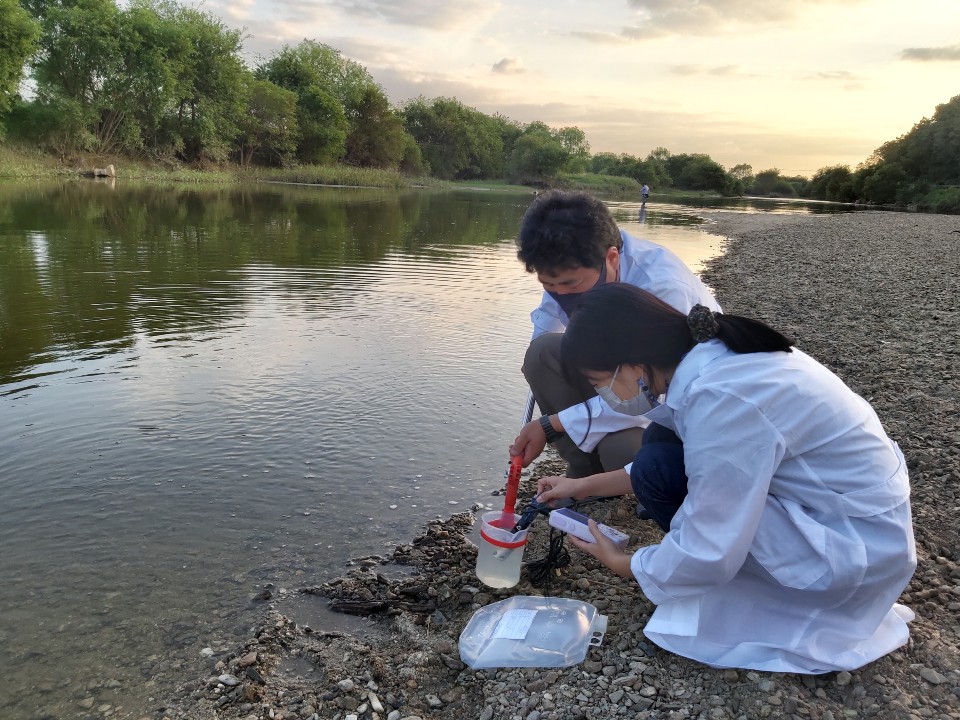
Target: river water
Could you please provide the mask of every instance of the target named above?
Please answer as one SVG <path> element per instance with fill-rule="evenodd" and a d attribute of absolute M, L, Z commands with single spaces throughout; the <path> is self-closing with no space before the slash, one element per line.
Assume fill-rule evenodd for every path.
<path fill-rule="evenodd" d="M 541 293 L 516 259 L 512 241 L 530 196 L 471 191 L 413 192 L 272 186 L 226 190 L 74 183 L 0 185 L 0 572 L 0 718 L 134 717 L 157 708 L 173 682 L 209 672 L 202 648 L 226 649 L 245 636 L 258 611 L 252 599 L 268 583 L 292 587 L 316 584 L 339 573 L 350 557 L 383 553 L 408 540 L 429 520 L 493 501 L 527 393 L 518 369 L 529 334 L 528 315 Z M 671 248 L 695 269 L 719 250 L 721 239 L 702 232 L 696 209 L 688 205 L 610 203 L 620 226 Z M 736 210 L 807 212 L 808 206 L 737 201 Z"/>

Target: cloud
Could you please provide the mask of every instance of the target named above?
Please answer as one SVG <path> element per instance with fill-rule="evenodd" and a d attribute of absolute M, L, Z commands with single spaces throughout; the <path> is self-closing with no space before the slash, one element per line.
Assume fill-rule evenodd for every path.
<path fill-rule="evenodd" d="M 683 76 L 708 75 L 715 76 L 737 76 L 745 74 L 742 66 L 733 64 L 718 66 L 707 66 L 696 64 L 682 64 L 671 66 L 668 71 L 673 74 Z"/>
<path fill-rule="evenodd" d="M 254 4 L 254 0 L 234 0 L 228 4 L 220 6 L 220 10 L 229 20 L 241 22 L 247 20 L 250 16 L 252 8 Z"/>
<path fill-rule="evenodd" d="M 478 27 L 499 10 L 500 3 L 487 0 L 459 0 L 455 3 L 448 0 L 334 0 L 334 4 L 347 13 L 363 19 L 383 21 L 389 24 L 405 25 L 433 30 L 452 30 Z"/>
<path fill-rule="evenodd" d="M 339 36 L 326 38 L 323 42 L 336 49 L 344 56 L 368 68 L 377 68 L 392 67 L 396 68 L 411 67 L 409 50 L 405 45 L 387 43 L 364 38 Z M 379 70 L 375 73 L 371 70 L 375 77 L 379 75 Z"/>
<path fill-rule="evenodd" d="M 763 76 L 755 73 L 749 73 L 740 65 L 732 64 L 715 66 L 699 64 L 679 64 L 668 67 L 668 71 L 672 74 L 685 77 L 698 76 L 731 77 L 757 78 Z M 807 80 L 818 80 L 827 82 L 842 83 L 849 89 L 858 89 L 863 87 L 864 83 L 862 77 L 850 72 L 838 70 L 820 72 L 807 76 Z"/>
<path fill-rule="evenodd" d="M 382 66 L 370 71 L 394 105 L 404 105 L 407 101 L 422 95 L 427 98 L 446 97 L 455 97 L 466 105 L 474 107 L 483 99 L 490 99 L 491 109 L 482 111 L 494 112 L 497 99 L 487 88 L 472 84 L 461 75 L 448 75 L 441 72 L 425 71 L 409 67 L 389 66 Z"/>
<path fill-rule="evenodd" d="M 909 61 L 929 62 L 942 61 L 960 61 L 960 44 L 955 45 L 937 47 L 917 48 L 907 48 L 901 52 L 901 59 Z"/>
<path fill-rule="evenodd" d="M 683 76 L 692 76 L 699 75 L 704 73 L 704 65 L 688 64 L 683 64 L 681 65 L 675 65 L 670 67 L 669 70 L 672 74 Z"/>
<path fill-rule="evenodd" d="M 623 44 L 629 42 L 631 39 L 622 34 L 608 32 L 594 31 L 571 31 L 568 35 L 599 44 Z"/>
<path fill-rule="evenodd" d="M 503 74 L 521 74 L 526 72 L 526 69 L 518 58 L 505 58 L 492 65 L 492 72 Z"/>
<path fill-rule="evenodd" d="M 808 79 L 842 83 L 846 89 L 861 89 L 864 85 L 863 78 L 855 74 L 848 71 L 822 71 L 808 77 Z"/>
<path fill-rule="evenodd" d="M 788 2 L 777 2 L 770 0 L 628 0 L 628 6 L 636 13 L 637 21 L 623 27 L 619 33 L 579 30 L 570 35 L 598 43 L 650 40 L 673 35 L 701 36 L 720 34 L 746 26 L 783 23 L 802 15 L 804 11 L 811 6 L 831 3 L 835 5 L 857 5 L 867 0 L 792 0 Z"/>

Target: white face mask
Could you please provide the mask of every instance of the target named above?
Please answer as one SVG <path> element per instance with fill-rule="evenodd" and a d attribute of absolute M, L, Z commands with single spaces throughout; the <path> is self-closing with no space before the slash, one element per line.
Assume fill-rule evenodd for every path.
<path fill-rule="evenodd" d="M 659 402 L 654 398 L 642 378 L 638 378 L 638 395 L 623 401 L 612 389 L 621 366 L 617 366 L 609 385 L 597 388 L 596 392 L 607 405 L 615 412 L 627 415 L 638 416 L 647 412 L 652 408 L 658 406 Z"/>

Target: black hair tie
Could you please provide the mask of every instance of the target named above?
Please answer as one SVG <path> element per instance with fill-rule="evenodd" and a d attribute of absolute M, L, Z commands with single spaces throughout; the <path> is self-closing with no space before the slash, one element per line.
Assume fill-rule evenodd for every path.
<path fill-rule="evenodd" d="M 692 339 L 697 343 L 705 342 L 717 336 L 719 329 L 719 324 L 715 316 L 720 314 L 716 313 L 707 307 L 701 304 L 695 304 L 688 314 L 686 319 L 691 333 Z"/>

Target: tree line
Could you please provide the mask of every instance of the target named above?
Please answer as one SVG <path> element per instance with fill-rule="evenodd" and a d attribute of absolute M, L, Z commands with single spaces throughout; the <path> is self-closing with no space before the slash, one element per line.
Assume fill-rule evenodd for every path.
<path fill-rule="evenodd" d="M 811 179 L 807 192 L 811 198 L 844 202 L 862 202 L 886 205 L 902 205 L 940 212 L 960 212 L 960 94 L 937 107 L 932 117 L 923 119 L 907 133 L 882 145 L 862 164 L 855 169 L 841 165 L 820 169 Z"/>
<path fill-rule="evenodd" d="M 0 133 L 68 157 L 75 153 L 120 154 L 195 164 L 236 162 L 248 167 L 335 164 L 394 170 L 413 176 L 431 175 L 441 179 L 498 179 L 547 185 L 567 175 L 586 174 L 627 178 L 662 190 L 672 188 L 712 192 L 877 203 L 953 202 L 952 186 L 960 182 L 960 96 L 939 107 L 932 119 L 922 121 L 909 134 L 881 146 L 856 171 L 844 166 L 822 168 L 811 178 L 782 175 L 776 167 L 755 173 L 750 165 L 740 164 L 728 170 L 705 154 L 674 154 L 660 146 L 643 158 L 606 152 L 591 154 L 584 132 L 576 127 L 552 128 L 540 121 L 522 124 L 499 114 L 488 115 L 451 98 L 417 98 L 395 107 L 365 68 L 326 45 L 310 40 L 283 48 L 251 69 L 240 57 L 245 36 L 210 13 L 169 0 L 133 0 L 123 9 L 113 0 L 0 0 Z M 22 98 L 17 92 L 24 76 L 31 81 L 31 98 Z"/>
<path fill-rule="evenodd" d="M 443 179 L 507 178 L 525 180 L 583 171 L 590 156 L 584 132 L 574 127 L 554 129 L 539 121 L 523 125 L 500 115 L 488 116 L 452 98 L 417 99 L 393 108 L 383 90 L 362 65 L 343 57 L 335 48 L 310 40 L 285 47 L 252 69 L 241 58 L 244 35 L 210 13 L 166 0 L 134 0 L 123 9 L 112 0 L 0 0 L 0 118 L 9 136 L 32 142 L 65 156 L 75 152 L 126 153 L 159 160 L 174 159 L 190 163 L 233 161 L 268 166 L 343 163 L 359 167 L 394 169 L 412 175 L 430 174 Z M 16 94 L 24 74 L 33 82 L 33 98 L 25 99 Z"/>

